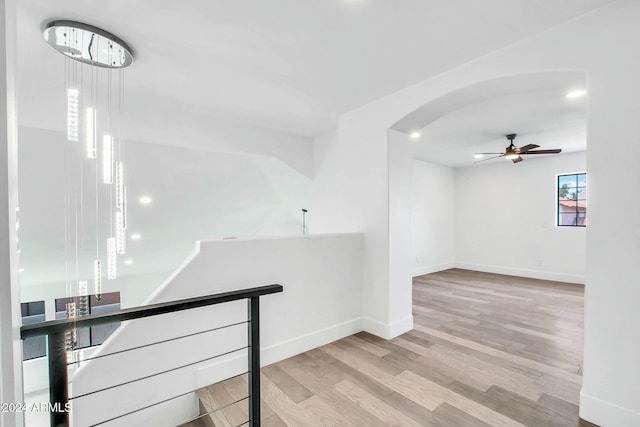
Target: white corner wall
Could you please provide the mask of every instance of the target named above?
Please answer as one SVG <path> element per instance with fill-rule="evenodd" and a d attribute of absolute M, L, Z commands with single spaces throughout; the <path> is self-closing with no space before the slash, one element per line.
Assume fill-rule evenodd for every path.
<path fill-rule="evenodd" d="M 21 347 L 19 326 L 21 322 L 19 304 L 19 279 L 18 275 L 19 257 L 16 243 L 16 208 L 18 201 L 16 190 L 17 170 L 17 127 L 15 85 L 16 43 L 16 0 L 0 0 L 0 243 L 0 399 L 2 403 L 19 403 L 23 401 L 21 358 Z M 0 414 L 0 426 L 6 427 L 23 424 L 23 414 L 19 411 L 6 411 L 4 407 Z"/>
<path fill-rule="evenodd" d="M 311 233 L 348 232 L 362 232 L 365 236 L 363 243 L 363 290 L 364 330 L 388 339 L 410 330 L 412 326 L 410 297 L 411 293 L 411 281 L 401 280 L 395 284 L 399 289 L 390 284 L 389 221 L 389 157 L 386 128 L 383 135 L 376 134 L 377 129 L 343 116 L 339 130 L 316 138 L 314 146 L 314 180 L 311 186 L 311 203 L 309 213 L 309 225 Z"/>
<path fill-rule="evenodd" d="M 556 227 L 556 174 L 586 171 L 586 151 L 533 159 L 529 158 L 519 164 L 503 161 L 455 169 L 455 265 L 459 268 L 574 283 L 585 283 L 585 243 L 586 229 L 581 227 Z"/>
<path fill-rule="evenodd" d="M 388 286 L 389 318 L 394 320 L 388 331 L 377 331 L 377 334 L 389 339 L 413 328 L 412 301 L 411 248 L 411 229 L 405 226 L 411 223 L 411 209 L 412 169 L 405 167 L 404 159 L 412 153 L 412 142 L 407 134 L 390 130 L 388 140 L 388 196 L 389 204 L 388 208 L 389 220 L 388 230 L 389 234 L 389 271 Z"/>
<path fill-rule="evenodd" d="M 412 229 L 412 271 L 414 277 L 454 267 L 455 260 L 454 241 L 455 219 L 454 196 L 455 192 L 454 179 L 454 172 L 452 168 L 437 164 L 420 160 L 412 160 L 412 215 L 411 219 Z"/>

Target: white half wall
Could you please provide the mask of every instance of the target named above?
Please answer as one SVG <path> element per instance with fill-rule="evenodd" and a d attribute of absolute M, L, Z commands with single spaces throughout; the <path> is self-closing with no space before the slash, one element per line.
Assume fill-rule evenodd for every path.
<path fill-rule="evenodd" d="M 202 242 L 192 256 L 149 298 L 148 303 L 167 301 L 277 283 L 284 285 L 284 293 L 261 297 L 261 363 L 267 365 L 361 331 L 363 314 L 362 255 L 362 234 L 336 234 L 290 237 L 245 239 Z M 228 329 L 90 361 L 78 370 L 72 380 L 72 395 L 76 396 L 245 346 L 247 340 L 246 323 Z M 199 388 L 247 370 L 246 350 L 217 359 L 202 362 L 171 373 L 75 400 L 73 409 L 75 425 L 90 425 L 115 415 L 113 407 L 121 413 Z M 118 329 L 99 350 L 97 354 L 106 354 L 131 347 L 246 320 L 248 307 L 245 301 L 231 303 L 133 321 Z M 155 409 L 111 425 L 174 425 L 175 421 Z"/>
<path fill-rule="evenodd" d="M 447 269 L 454 267 L 455 258 L 454 241 L 455 217 L 454 188 L 454 172 L 452 168 L 437 164 L 420 160 L 412 160 L 412 215 L 411 219 L 412 229 L 412 271 L 414 277 Z"/>
<path fill-rule="evenodd" d="M 517 164 L 499 159 L 490 164 L 455 169 L 455 263 L 458 268 L 575 283 L 585 283 L 585 245 L 586 227 L 556 227 L 556 174 L 586 171 L 586 151 L 533 159 L 529 157 L 523 162 Z"/>

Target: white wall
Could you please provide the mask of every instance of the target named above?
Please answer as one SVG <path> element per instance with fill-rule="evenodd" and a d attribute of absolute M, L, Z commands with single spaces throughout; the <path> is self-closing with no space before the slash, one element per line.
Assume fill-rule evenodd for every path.
<path fill-rule="evenodd" d="M 149 299 L 149 303 L 178 299 L 277 283 L 284 285 L 284 293 L 262 297 L 261 302 L 261 363 L 266 365 L 352 334 L 362 330 L 363 313 L 362 256 L 362 234 L 341 234 L 203 242 L 188 262 Z M 246 345 L 246 324 L 229 329 L 127 353 L 90 361 L 73 376 L 72 395 L 76 395 L 194 361 Z M 76 425 L 90 425 L 106 417 L 114 416 L 113 407 L 123 413 L 180 393 L 206 386 L 223 378 L 246 371 L 246 359 L 235 353 L 223 359 L 203 362 L 167 375 L 77 400 L 73 406 Z M 98 351 L 105 354 L 145 343 L 149 343 L 246 319 L 247 311 L 246 301 L 232 303 L 131 322 L 117 331 Z M 168 417 L 158 419 L 158 412 L 149 411 L 143 418 L 129 418 L 116 425 L 173 425 Z"/>
<path fill-rule="evenodd" d="M 419 160 L 413 160 L 412 207 L 412 232 L 413 272 L 415 276 L 454 267 L 474 270 L 577 283 L 584 283 L 585 269 L 585 228 L 556 227 L 555 188 L 556 174 L 586 171 L 586 151 L 549 157 L 530 159 L 518 164 L 500 162 L 455 169 Z M 504 224 L 517 224 L 515 230 Z M 509 188 L 519 189 L 512 192 Z"/>
<path fill-rule="evenodd" d="M 389 254 L 389 178 L 388 149 L 385 128 L 381 144 L 371 143 L 376 139 L 375 127 L 351 126 L 349 118 L 343 117 L 339 131 L 320 136 L 315 142 L 314 166 L 315 176 L 311 187 L 310 222 L 310 233 L 342 232 L 361 232 L 365 233 L 363 269 L 364 293 L 363 300 L 365 321 L 363 326 L 367 331 L 386 338 L 391 338 L 412 328 L 410 300 L 406 301 L 406 295 L 410 295 L 412 285 L 402 282 L 405 289 L 401 292 L 390 287 Z M 395 314 L 396 300 L 401 300 L 396 305 L 404 308 L 404 312 Z"/>
<path fill-rule="evenodd" d="M 119 276 L 172 272 L 190 251 L 195 240 L 236 237 L 301 234 L 302 222 L 301 209 L 307 207 L 310 178 L 274 157 L 160 145 L 126 140 L 124 156 L 128 201 L 128 232 L 142 234 L 142 240 L 128 242 L 126 257 L 119 257 Z M 67 194 L 65 183 L 67 169 L 77 170 L 72 180 L 80 181 L 79 164 L 75 161 L 83 149 L 82 144 L 70 145 L 60 132 L 20 127 L 19 164 L 21 221 L 20 236 L 22 247 L 21 266 L 25 271 L 20 275 L 23 286 L 40 285 L 66 281 L 66 261 L 71 263 L 70 271 L 75 272 L 73 251 L 65 248 L 64 229 L 65 195 L 75 201 L 75 193 Z M 72 219 L 77 210 L 80 220 L 78 242 L 80 253 L 80 277 L 91 279 L 95 252 L 95 191 L 91 185 L 95 179 L 95 171 L 90 162 L 85 162 L 83 169 L 84 191 L 78 198 L 82 201 L 77 209 L 71 204 Z M 101 186 L 99 228 L 103 240 L 109 232 L 108 214 L 109 192 Z M 154 202 L 144 207 L 136 201 L 142 195 L 150 195 Z M 126 258 L 134 260 L 130 266 L 121 262 Z M 70 239 L 75 245 L 75 234 Z"/>
<path fill-rule="evenodd" d="M 586 152 L 578 152 L 533 159 L 529 157 L 517 164 L 507 161 L 455 169 L 455 265 L 460 268 L 575 283 L 584 283 L 585 267 L 585 243 L 586 229 L 581 227 L 556 227 L 556 174 L 586 171 Z"/>
<path fill-rule="evenodd" d="M 412 223 L 411 204 L 412 180 L 412 170 L 404 165 L 404 159 L 412 154 L 412 142 L 408 135 L 390 129 L 388 144 L 388 174 L 389 251 L 388 256 L 389 262 L 388 295 L 387 299 L 389 306 L 389 320 L 393 319 L 391 327 L 380 332 L 386 332 L 385 338 L 391 338 L 413 328 L 412 303 L 412 286 L 411 263 L 412 242 L 411 229 L 405 225 Z"/>
<path fill-rule="evenodd" d="M 0 403 L 22 402 L 21 367 L 20 362 L 21 354 L 19 326 L 20 322 L 19 300 L 18 255 L 16 245 L 16 215 L 17 197 L 16 190 L 17 168 L 17 128 L 15 86 L 16 41 L 16 2 L 12 0 L 0 0 L 0 243 L 0 397 Z M 1 411 L 0 426 L 22 425 L 22 414 L 18 411 Z"/>
<path fill-rule="evenodd" d="M 640 55 L 628 55 L 629 49 L 640 50 L 640 2 L 621 2 L 601 15 L 602 19 L 593 22 L 588 33 L 587 45 L 597 46 L 598 63 L 594 65 L 589 75 L 589 142 L 587 156 L 590 199 L 586 265 L 584 378 L 580 404 L 580 416 L 601 426 L 628 427 L 640 425 L 640 370 L 637 365 L 640 357 L 640 313 L 638 309 L 640 265 L 640 196 L 636 186 L 640 181 L 640 101 Z M 602 47 L 598 39 L 611 37 L 611 42 Z M 626 140 L 623 150 L 611 149 Z M 589 48 L 589 57 L 594 57 L 594 52 Z M 629 185 L 637 189 L 630 191 Z"/>
<path fill-rule="evenodd" d="M 420 160 L 412 160 L 412 216 L 411 220 L 412 228 L 412 245 L 413 277 L 454 267 L 455 257 L 454 246 L 455 215 L 454 202 L 454 172 L 452 168 L 437 164 Z"/>

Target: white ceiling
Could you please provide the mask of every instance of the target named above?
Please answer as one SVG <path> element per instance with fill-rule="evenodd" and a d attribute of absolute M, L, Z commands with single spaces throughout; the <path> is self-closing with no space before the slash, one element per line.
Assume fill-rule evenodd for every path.
<path fill-rule="evenodd" d="M 548 72 L 509 77 L 482 83 L 445 96 L 413 112 L 394 125 L 393 129 L 407 133 L 420 131 L 420 137 L 413 142 L 414 158 L 454 167 L 471 166 L 475 160 L 474 153 L 501 153 L 509 144 L 504 135 L 511 133 L 519 134 L 514 145 L 538 144 L 542 149 L 561 148 L 563 153 L 586 150 L 586 98 L 567 99 L 565 95 L 572 90 L 586 88 L 585 75 L 581 72 Z M 525 161 L 546 157 L 546 155 L 526 156 Z M 481 162 L 487 164 L 506 161 L 503 158 Z"/>
<path fill-rule="evenodd" d="M 174 1 L 19 0 L 18 5 L 18 91 L 19 123 L 25 127 L 62 131 L 65 124 L 63 102 L 64 58 L 43 41 L 40 28 L 49 20 L 63 18 L 83 21 L 112 31 L 132 46 L 135 56 L 134 65 L 126 71 L 126 118 L 124 136 L 129 140 L 188 146 L 188 140 L 204 137 L 213 146 L 212 126 L 218 131 L 228 122 L 311 136 L 333 129 L 342 113 L 591 10 L 610 0 L 455 0 L 302 0 L 206 0 Z M 147 274 L 159 269 L 174 270 L 198 238 L 298 232 L 299 208 L 305 205 L 307 178 L 264 158 L 248 160 L 229 155 L 199 153 L 134 143 L 127 150 L 127 164 L 136 165 L 130 180 L 132 231 L 140 231 L 144 239 L 130 243 L 131 266 L 120 265 L 122 274 Z M 495 151 L 506 146 L 500 135 L 512 131 L 523 133 L 522 142 L 560 117 L 563 88 L 572 81 L 568 78 L 555 81 L 561 100 L 550 104 L 548 89 L 557 76 L 547 81 L 529 81 L 528 92 L 505 84 L 481 88 L 449 99 L 455 106 L 435 104 L 408 117 L 397 128 L 423 127 L 424 141 L 447 140 L 462 150 L 464 141 L 487 142 L 481 150 Z M 21 130 L 21 229 L 23 284 L 34 285 L 63 280 L 64 238 L 60 228 L 61 174 L 60 132 Z M 148 191 L 156 198 L 152 210 L 136 205 L 134 198 Z M 525 106 L 547 112 L 545 120 L 526 122 Z M 462 121 L 468 123 L 461 134 L 451 135 L 451 129 Z M 234 183 L 253 190 L 228 194 Z M 245 139 L 270 146 L 251 132 Z M 234 129 L 224 131 L 218 139 L 227 140 Z M 566 111 L 578 122 L 581 115 L 575 111 Z M 286 138 L 280 134 L 272 134 L 270 141 Z M 54 184 L 43 188 L 42 179 Z M 175 167 L 177 161 L 190 171 Z M 282 150 L 294 150 L 283 142 Z"/>
<path fill-rule="evenodd" d="M 416 0 L 273 0 L 190 0 L 186 2 L 171 0 L 100 0 L 19 0 L 18 5 L 18 86 L 20 123 L 31 127 L 61 129 L 62 118 L 58 113 L 64 60 L 44 42 L 41 35 L 41 26 L 53 17 L 80 20 L 109 30 L 128 42 L 135 52 L 134 64 L 126 73 L 127 104 L 131 123 L 157 123 L 160 127 L 169 125 L 187 111 L 304 135 L 316 135 L 334 128 L 340 114 L 518 40 L 545 30 L 611 1 L 607 0 Z"/>

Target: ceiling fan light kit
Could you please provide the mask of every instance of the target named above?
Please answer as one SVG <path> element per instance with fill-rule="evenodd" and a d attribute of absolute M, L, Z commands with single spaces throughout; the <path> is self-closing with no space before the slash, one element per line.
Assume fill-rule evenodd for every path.
<path fill-rule="evenodd" d="M 534 150 L 541 146 L 534 144 L 528 144 L 521 147 L 517 147 L 513 144 L 517 134 L 514 133 L 505 135 L 510 144 L 505 149 L 504 153 L 475 153 L 474 156 L 476 159 L 484 157 L 484 155 L 493 155 L 495 156 L 473 162 L 474 164 L 502 157 L 515 163 L 518 163 L 524 160 L 521 156 L 523 155 L 536 154 L 557 154 L 561 152 L 561 149 Z"/>

